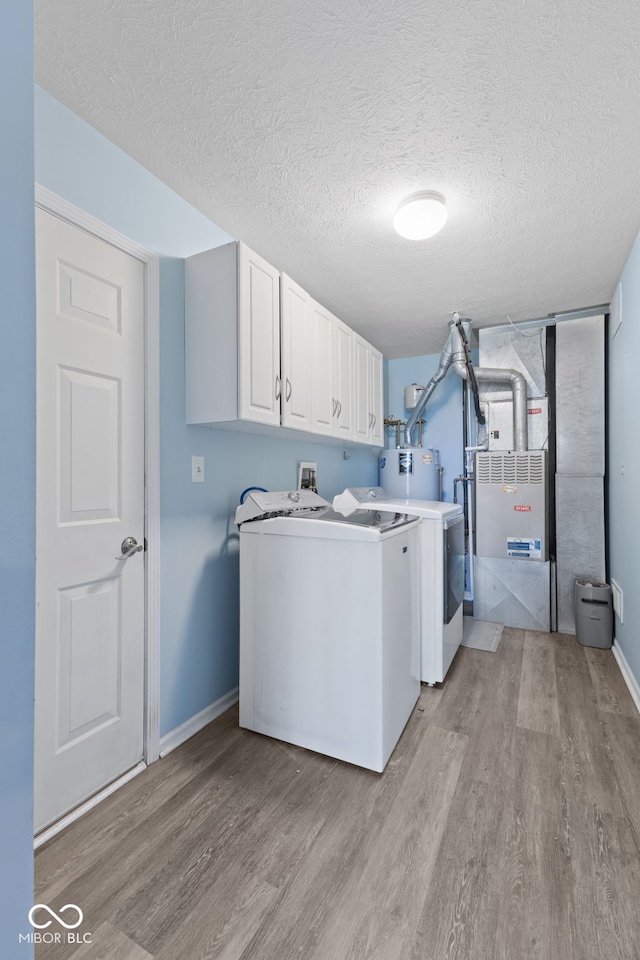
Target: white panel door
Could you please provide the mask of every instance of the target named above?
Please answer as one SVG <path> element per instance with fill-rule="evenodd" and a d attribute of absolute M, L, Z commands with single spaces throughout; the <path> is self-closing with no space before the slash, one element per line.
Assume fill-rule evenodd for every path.
<path fill-rule="evenodd" d="M 338 319 L 334 317 L 334 391 L 337 404 L 337 425 L 335 433 L 346 440 L 354 438 L 353 398 L 354 394 L 354 363 L 353 358 L 354 334 L 352 330 Z"/>
<path fill-rule="evenodd" d="M 372 444 L 376 446 L 384 446 L 384 423 L 383 400 L 383 355 L 370 345 L 371 368 L 371 387 L 370 391 L 371 401 L 371 413 L 372 417 L 370 439 Z"/>
<path fill-rule="evenodd" d="M 311 406 L 312 385 L 311 380 L 311 350 L 312 346 L 311 325 L 310 298 L 303 289 L 287 276 L 283 274 L 281 278 L 280 298 L 281 302 L 281 367 L 283 402 L 283 425 L 309 431 L 312 423 Z"/>
<path fill-rule="evenodd" d="M 333 336 L 334 316 L 313 300 L 311 304 L 312 346 L 311 368 L 312 388 L 312 431 L 319 434 L 332 435 L 337 431 L 337 403 L 335 398 L 333 376 Z"/>
<path fill-rule="evenodd" d="M 354 339 L 354 435 L 356 440 L 369 443 L 372 420 L 371 401 L 370 392 L 371 388 L 370 379 L 371 370 L 370 345 L 362 338 L 356 335 Z"/>
<path fill-rule="evenodd" d="M 37 832 L 138 763 L 143 755 L 144 657 L 144 553 L 138 552 L 118 561 L 126 536 L 144 543 L 144 266 L 139 260 L 43 211 L 36 210 L 38 369 L 37 394 L 37 507 L 35 761 L 35 824 Z"/>
<path fill-rule="evenodd" d="M 280 425 L 280 334 L 279 273 L 264 260 L 240 242 L 238 246 L 239 290 L 239 418 L 277 425 Z"/>

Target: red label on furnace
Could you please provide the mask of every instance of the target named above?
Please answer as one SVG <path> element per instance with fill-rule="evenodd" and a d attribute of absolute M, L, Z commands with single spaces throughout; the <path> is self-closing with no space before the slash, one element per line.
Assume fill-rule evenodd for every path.
<path fill-rule="evenodd" d="M 531 408 L 527 410 L 529 415 L 541 414 L 542 412 L 542 408 Z"/>
<path fill-rule="evenodd" d="M 530 512 L 531 510 L 531 506 L 529 505 L 514 505 L 514 510 L 518 512 Z"/>

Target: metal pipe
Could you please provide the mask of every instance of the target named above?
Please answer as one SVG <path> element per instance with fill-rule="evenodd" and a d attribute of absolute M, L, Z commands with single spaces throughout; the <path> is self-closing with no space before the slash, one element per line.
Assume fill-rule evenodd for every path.
<path fill-rule="evenodd" d="M 464 600 L 471 603 L 471 613 L 473 613 L 474 579 L 473 526 L 473 505 L 472 500 L 469 496 L 469 487 L 467 482 L 468 472 L 468 456 L 465 452 L 463 460 L 462 480 L 463 484 L 463 507 L 465 519 L 465 579 Z M 477 441 L 477 423 L 474 416 L 475 410 L 475 404 L 471 403 L 471 387 L 468 381 L 462 381 L 463 433 L 463 444 L 465 448 L 470 444 Z"/>
<path fill-rule="evenodd" d="M 475 371 L 477 382 L 486 382 L 505 383 L 511 387 L 513 398 L 514 446 L 515 451 L 526 451 L 528 447 L 527 414 L 527 387 L 526 380 L 520 372 L 512 369 L 488 368 L 478 367 Z"/>
<path fill-rule="evenodd" d="M 412 432 L 436 387 L 444 379 L 453 359 L 453 354 L 449 348 L 450 340 L 450 336 L 442 351 L 438 369 L 424 389 L 418 402 L 404 428 L 404 442 L 405 446 L 412 446 Z"/>
<path fill-rule="evenodd" d="M 517 370 L 506 368 L 473 367 L 477 382 L 505 383 L 511 387 L 513 397 L 514 449 L 518 451 L 525 451 L 528 447 L 527 424 L 527 386 L 525 377 Z M 448 346 L 453 354 L 451 364 L 456 374 L 464 380 L 468 380 L 468 372 L 466 367 L 464 350 L 458 329 L 453 320 L 450 325 Z M 470 321 L 462 320 L 468 340 L 469 336 Z"/>
<path fill-rule="evenodd" d="M 438 369 L 425 388 L 404 428 L 404 446 L 412 446 L 412 433 L 437 385 L 445 378 L 450 366 L 463 380 L 469 380 L 462 340 L 454 319 L 449 324 L 449 336 L 441 354 Z M 475 378 L 479 382 L 507 383 L 511 388 L 513 397 L 514 435 L 514 449 L 518 451 L 528 450 L 527 426 L 527 387 L 525 378 L 520 372 L 513 369 L 474 367 Z M 471 321 L 462 318 L 461 323 L 469 341 Z"/>
<path fill-rule="evenodd" d="M 384 425 L 388 427 L 396 427 L 396 448 L 400 449 L 401 445 L 401 429 L 404 425 L 404 421 L 400 420 L 394 420 L 389 417 L 384 419 Z"/>

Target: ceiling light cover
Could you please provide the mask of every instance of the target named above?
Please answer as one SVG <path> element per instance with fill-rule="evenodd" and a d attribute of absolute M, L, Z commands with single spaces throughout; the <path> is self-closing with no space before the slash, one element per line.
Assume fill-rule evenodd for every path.
<path fill-rule="evenodd" d="M 447 219 L 446 199 L 439 193 L 432 191 L 421 191 L 410 195 L 402 200 L 395 214 L 393 224 L 396 231 L 404 238 L 414 240 L 422 240 L 434 236 L 445 224 Z"/>

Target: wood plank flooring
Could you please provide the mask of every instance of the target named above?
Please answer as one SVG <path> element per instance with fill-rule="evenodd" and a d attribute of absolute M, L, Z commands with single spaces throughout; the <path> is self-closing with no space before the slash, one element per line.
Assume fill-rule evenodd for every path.
<path fill-rule="evenodd" d="M 384 775 L 378 775 L 239 729 L 234 708 L 37 851 L 37 900 L 56 908 L 75 902 L 85 911 L 81 932 L 93 932 L 93 943 L 81 946 L 42 944 L 35 949 L 38 960 L 379 960 L 640 960 L 640 718 L 610 652 L 582 648 L 573 637 L 506 629 L 496 654 L 462 647 L 443 686 L 424 689 Z"/>

